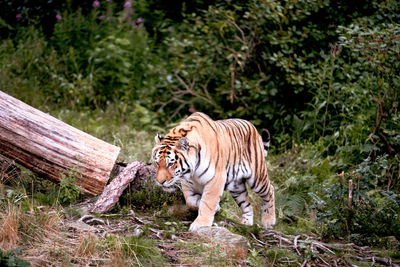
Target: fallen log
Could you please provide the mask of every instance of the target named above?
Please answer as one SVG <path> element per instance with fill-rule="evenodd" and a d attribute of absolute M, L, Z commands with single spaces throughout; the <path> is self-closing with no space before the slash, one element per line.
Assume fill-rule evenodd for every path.
<path fill-rule="evenodd" d="M 85 192 L 96 195 L 102 192 L 108 180 L 119 154 L 120 148 L 102 141 L 22 102 L 0 91 L 0 154 L 31 170 L 43 177 L 52 181 L 59 182 L 62 178 L 62 174 L 67 175 L 73 170 L 73 174 L 76 180 L 76 185 Z"/>
<path fill-rule="evenodd" d="M 124 167 L 120 167 L 121 169 L 119 173 L 106 187 L 103 192 L 99 197 L 94 204 L 90 209 L 91 212 L 98 213 L 104 213 L 112 209 L 117 202 L 118 202 L 119 198 L 130 183 L 133 189 L 133 190 L 137 190 L 141 184 L 146 178 L 150 176 L 154 176 L 155 170 L 153 166 L 149 166 L 142 162 L 135 161 L 128 164 Z"/>

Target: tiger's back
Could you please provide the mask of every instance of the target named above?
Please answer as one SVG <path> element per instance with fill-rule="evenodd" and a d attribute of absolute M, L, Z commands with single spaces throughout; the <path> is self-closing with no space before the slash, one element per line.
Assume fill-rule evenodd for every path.
<path fill-rule="evenodd" d="M 253 224 L 253 213 L 245 183 L 255 192 L 259 194 L 263 200 L 263 216 L 262 220 L 264 227 L 268 228 L 275 224 L 274 194 L 273 187 L 269 180 L 264 158 L 269 146 L 269 134 L 264 133 L 268 140 L 263 140 L 252 123 L 241 119 L 233 119 L 214 121 L 203 113 L 194 113 L 174 128 L 163 138 L 156 138 L 157 145 L 153 150 L 153 159 L 157 166 L 157 181 L 163 185 L 168 180 L 166 185 L 169 189 L 171 184 L 181 183 L 186 202 L 189 208 L 199 210 L 199 214 L 189 229 L 195 232 L 200 226 L 211 225 L 215 213 L 219 208 L 219 201 L 224 190 L 229 190 L 242 211 L 242 223 L 249 225 Z"/>

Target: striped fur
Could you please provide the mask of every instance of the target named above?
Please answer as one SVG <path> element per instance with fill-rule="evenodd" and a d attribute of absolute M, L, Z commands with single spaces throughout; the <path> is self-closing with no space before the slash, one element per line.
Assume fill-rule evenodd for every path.
<path fill-rule="evenodd" d="M 152 152 L 152 157 L 157 170 L 156 181 L 165 191 L 172 192 L 180 182 L 187 206 L 191 209 L 198 210 L 198 216 L 190 227 L 189 231 L 195 231 L 202 226 L 210 226 L 213 221 L 215 212 L 219 209 L 219 202 L 224 190 L 229 190 L 242 212 L 242 224 L 253 225 L 253 209 L 250 203 L 246 184 L 263 199 L 262 212 L 262 223 L 265 228 L 271 228 L 275 223 L 274 189 L 268 177 L 265 160 L 269 147 L 270 135 L 267 130 L 262 130 L 262 138 L 258 133 L 254 125 L 247 121 L 240 119 L 232 119 L 215 121 L 203 113 L 194 113 L 174 128 L 164 137 L 156 135 L 156 145 Z"/>

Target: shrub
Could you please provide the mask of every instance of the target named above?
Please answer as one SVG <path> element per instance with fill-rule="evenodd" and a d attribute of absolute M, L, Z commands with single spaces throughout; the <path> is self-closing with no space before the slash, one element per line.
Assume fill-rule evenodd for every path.
<path fill-rule="evenodd" d="M 319 75 L 324 58 L 323 51 L 329 50 L 329 43 L 335 42 L 337 37 L 336 28 L 339 23 L 350 21 L 361 14 L 372 13 L 378 10 L 377 5 L 372 8 L 364 6 L 350 7 L 347 2 L 335 3 L 317 0 L 305 3 L 288 1 L 254 1 L 221 3 L 208 6 L 208 11 L 200 10 L 196 13 L 186 13 L 183 22 L 178 26 L 169 28 L 172 32 L 165 40 L 170 53 L 168 72 L 165 78 L 168 83 L 164 86 L 169 90 L 163 90 L 159 105 L 163 111 L 173 115 L 182 115 L 193 109 L 206 110 L 214 117 L 229 117 L 236 116 L 252 120 L 257 125 L 262 125 L 286 133 L 293 131 L 294 114 L 306 109 L 307 104 L 315 93 L 315 85 L 309 82 L 310 76 L 314 79 Z"/>
<path fill-rule="evenodd" d="M 32 265 L 27 261 L 16 256 L 22 254 L 22 251 L 18 249 L 8 252 L 2 252 L 0 249 L 0 264 L 4 266 L 12 266 L 29 267 Z"/>
<path fill-rule="evenodd" d="M 377 158 L 376 162 L 372 162 L 368 159 L 361 163 L 357 170 L 348 178 L 354 181 L 352 206 L 348 208 L 348 182 L 342 178 L 324 190 L 324 198 L 322 199 L 314 196 L 314 203 L 319 212 L 317 222 L 325 224 L 323 232 L 326 236 L 335 237 L 351 235 L 350 237 L 357 237 L 360 235 L 364 237 L 372 237 L 370 236 L 383 237 L 393 235 L 400 238 L 399 226 L 400 206 L 400 194 L 387 190 L 381 189 L 388 185 L 382 185 L 381 176 L 391 175 L 387 156 Z M 374 240 L 366 239 L 365 244 Z M 361 237 L 355 241 L 362 241 Z"/>
<path fill-rule="evenodd" d="M 67 174 L 69 175 L 61 174 L 60 186 L 59 189 L 58 199 L 59 203 L 63 205 L 67 205 L 75 202 L 79 200 L 83 194 L 83 193 L 80 188 L 78 188 L 75 184 L 75 183 L 78 178 L 78 174 L 75 169 L 73 169 Z"/>

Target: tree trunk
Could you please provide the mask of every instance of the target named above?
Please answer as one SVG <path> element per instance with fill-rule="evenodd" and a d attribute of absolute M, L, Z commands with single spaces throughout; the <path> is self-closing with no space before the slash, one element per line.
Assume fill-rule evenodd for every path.
<path fill-rule="evenodd" d="M 4 155 L 49 180 L 59 182 L 62 178 L 61 174 L 68 175 L 72 171 L 76 181 L 76 185 L 80 187 L 83 191 L 95 195 L 101 193 L 108 180 L 119 154 L 120 148 L 105 142 L 81 131 L 10 96 L 0 91 L 0 154 Z"/>
<path fill-rule="evenodd" d="M 142 162 L 134 161 L 135 162 L 128 163 L 119 173 L 110 183 L 99 197 L 90 210 L 91 212 L 100 213 L 104 213 L 112 209 L 117 202 L 124 191 L 130 183 L 132 187 L 133 185 L 133 190 L 137 190 L 140 186 L 142 182 L 146 180 L 150 176 L 155 176 L 155 170 L 153 166 L 149 166 Z"/>

